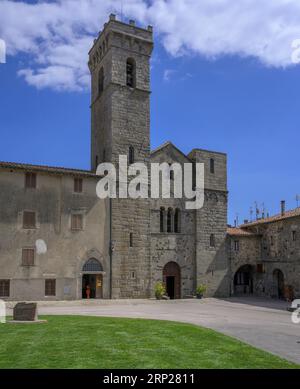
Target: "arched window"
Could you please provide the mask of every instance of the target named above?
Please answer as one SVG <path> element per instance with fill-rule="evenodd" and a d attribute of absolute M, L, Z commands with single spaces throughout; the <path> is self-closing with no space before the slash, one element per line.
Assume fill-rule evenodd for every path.
<path fill-rule="evenodd" d="M 103 271 L 103 268 L 101 264 L 97 259 L 93 258 L 91 258 L 85 263 L 82 269 L 83 272 L 94 272 L 94 271 L 98 272 Z"/>
<path fill-rule="evenodd" d="M 215 172 L 215 162 L 213 158 L 211 158 L 210 161 L 210 173 L 214 174 Z"/>
<path fill-rule="evenodd" d="M 135 86 L 136 71 L 135 70 L 135 63 L 134 59 L 130 58 L 128 60 L 127 58 L 126 69 L 126 85 L 132 88 L 136 87 Z"/>
<path fill-rule="evenodd" d="M 129 148 L 129 153 L 128 158 L 129 164 L 133 164 L 134 162 L 134 148 L 135 147 L 131 146 Z"/>
<path fill-rule="evenodd" d="M 181 214 L 180 209 L 177 208 L 175 211 L 174 222 L 174 229 L 175 233 L 180 233 L 181 227 Z"/>
<path fill-rule="evenodd" d="M 99 72 L 99 78 L 98 87 L 99 87 L 98 91 L 99 95 L 103 92 L 104 86 L 104 70 L 102 66 Z"/>
<path fill-rule="evenodd" d="M 165 209 L 166 208 L 162 207 L 160 209 L 160 232 L 164 232 L 164 226 L 165 222 L 164 224 L 165 213 Z"/>
<path fill-rule="evenodd" d="M 172 226 L 173 212 L 172 208 L 169 208 L 167 214 L 167 232 L 169 233 L 173 232 Z"/>
<path fill-rule="evenodd" d="M 210 236 L 210 247 L 215 247 L 215 236 L 216 235 L 212 234 Z"/>

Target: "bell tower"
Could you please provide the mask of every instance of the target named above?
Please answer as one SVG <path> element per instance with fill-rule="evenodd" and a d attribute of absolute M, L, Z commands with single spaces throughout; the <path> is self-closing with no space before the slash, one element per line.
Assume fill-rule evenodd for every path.
<path fill-rule="evenodd" d="M 142 162 L 148 165 L 150 157 L 150 60 L 153 47 L 153 34 L 151 25 L 146 30 L 136 26 L 133 20 L 128 24 L 116 20 L 116 16 L 112 14 L 99 35 L 89 53 L 89 67 L 91 75 L 91 169 L 96 172 L 97 165 L 102 162 L 111 162 L 118 168 L 119 155 L 127 155 L 129 163 Z M 118 199 L 112 199 L 111 233 L 114 248 L 111 261 L 112 279 L 112 298 L 148 297 L 150 292 L 150 237 L 149 233 L 150 215 L 150 204 L 148 199 Z"/>

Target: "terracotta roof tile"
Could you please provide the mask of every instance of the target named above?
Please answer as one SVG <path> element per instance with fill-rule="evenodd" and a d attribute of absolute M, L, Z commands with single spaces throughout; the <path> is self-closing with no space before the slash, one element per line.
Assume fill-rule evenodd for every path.
<path fill-rule="evenodd" d="M 263 224 L 268 223 L 279 221 L 290 218 L 300 216 L 300 207 L 287 211 L 282 215 L 281 213 L 267 218 L 261 219 L 251 222 L 241 225 L 240 228 L 245 228 L 249 227 Z"/>
<path fill-rule="evenodd" d="M 228 227 L 227 230 L 227 234 L 231 236 L 257 236 L 258 234 L 253 233 L 240 228 L 230 227 Z"/>
<path fill-rule="evenodd" d="M 62 167 L 58 167 L 38 165 L 26 164 L 23 163 L 9 162 L 0 161 L 0 168 L 9 169 L 13 169 L 30 171 L 50 173 L 56 174 L 77 175 L 91 177 L 96 177 L 98 176 L 94 173 L 90 171 L 86 170 L 75 169 Z"/>

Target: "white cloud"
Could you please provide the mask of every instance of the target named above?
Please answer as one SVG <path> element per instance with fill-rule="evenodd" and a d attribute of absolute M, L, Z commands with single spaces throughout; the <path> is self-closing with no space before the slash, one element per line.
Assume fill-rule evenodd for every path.
<path fill-rule="evenodd" d="M 143 25 L 152 24 L 167 51 L 174 56 L 184 55 L 189 53 L 201 55 L 212 60 L 226 54 L 255 57 L 265 66 L 282 67 L 293 65 L 293 53 L 292 42 L 300 38 L 300 0 L 151 0 L 125 0 L 123 7 L 124 17 L 133 18 Z M 41 88 L 48 87 L 61 90 L 85 90 L 89 84 L 89 78 L 87 66 L 87 53 L 94 38 L 107 20 L 110 12 L 120 13 L 121 1 L 111 0 L 75 0 L 39 1 L 34 4 L 28 4 L 24 1 L 1 0 L 0 5 L 0 36 L 6 43 L 8 56 L 23 53 L 28 54 L 28 64 L 19 73 L 31 85 Z"/>
<path fill-rule="evenodd" d="M 172 76 L 176 73 L 176 70 L 171 69 L 167 69 L 165 70 L 164 71 L 163 77 L 164 81 L 166 81 L 167 82 L 171 80 Z"/>

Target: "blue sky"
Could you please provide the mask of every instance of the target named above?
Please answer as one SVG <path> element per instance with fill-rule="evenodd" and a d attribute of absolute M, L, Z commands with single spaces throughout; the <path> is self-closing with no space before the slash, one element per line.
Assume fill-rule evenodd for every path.
<path fill-rule="evenodd" d="M 231 224 L 238 212 L 240 221 L 249 217 L 249 208 L 256 200 L 260 208 L 263 202 L 270 214 L 279 212 L 280 200 L 286 199 L 288 208 L 296 207 L 295 195 L 300 194 L 299 177 L 300 155 L 300 66 L 270 66 L 257 56 L 229 52 L 212 57 L 193 49 L 188 50 L 185 42 L 175 54 L 173 42 L 166 42 L 160 29 L 155 35 L 155 48 L 152 65 L 151 130 L 151 144 L 153 148 L 169 139 L 185 153 L 196 147 L 226 152 L 228 156 L 229 214 L 228 220 Z M 89 169 L 90 159 L 90 131 L 89 92 L 88 88 L 56 88 L 55 83 L 47 85 L 37 85 L 19 71 L 25 68 L 36 69 L 36 62 L 31 50 L 16 47 L 9 52 L 6 64 L 0 64 L 0 111 L 1 123 L 0 160 L 14 161 Z M 86 52 L 78 53 L 85 62 Z"/>

